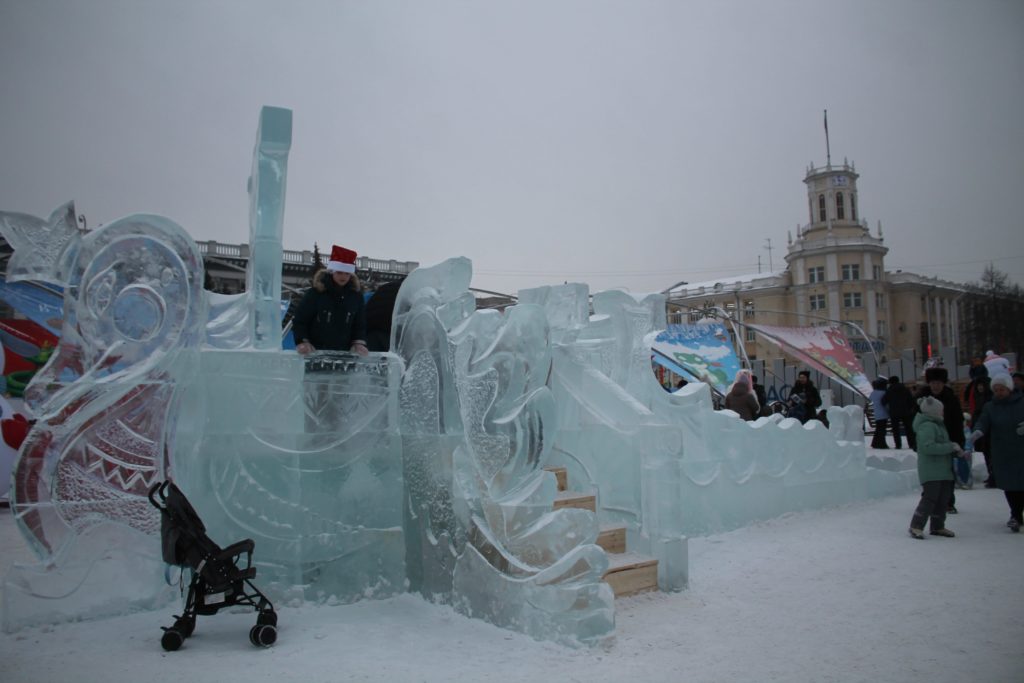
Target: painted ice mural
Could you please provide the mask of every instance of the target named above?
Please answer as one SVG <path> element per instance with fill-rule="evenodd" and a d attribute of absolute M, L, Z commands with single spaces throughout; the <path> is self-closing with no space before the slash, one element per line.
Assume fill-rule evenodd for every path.
<path fill-rule="evenodd" d="M 19 454 L 14 504 L 20 528 L 44 563 L 7 574 L 3 623 L 7 630 L 34 623 L 96 616 L 152 606 L 172 598 L 161 578 L 155 514 L 143 499 L 147 483 L 169 475 L 183 487 L 216 539 L 254 538 L 261 585 L 277 600 L 342 602 L 412 590 L 499 625 L 570 644 L 599 642 L 615 631 L 609 555 L 595 543 L 608 526 L 623 528 L 630 553 L 651 556 L 661 590 L 682 590 L 688 579 L 687 536 L 740 526 L 751 520 L 911 488 L 917 473 L 866 468 L 859 408 L 830 408 L 830 426 L 767 417 L 750 424 L 712 409 L 708 386 L 696 382 L 671 395 L 660 389 L 650 371 L 651 343 L 665 326 L 664 297 L 611 291 L 591 295 L 583 283 L 525 290 L 506 312 L 475 311 L 469 260 L 460 257 L 412 273 L 398 294 L 390 353 L 363 358 L 329 351 L 302 358 L 278 347 L 279 309 L 268 304 L 278 285 L 291 112 L 267 107 L 261 114 L 250 181 L 252 261 L 247 294 L 215 298 L 201 290 L 202 263 L 192 238 L 166 218 L 133 216 L 83 236 L 75 230 L 73 208 L 61 207 L 48 220 L 0 213 L 2 228 L 19 255 L 9 276 L 61 283 L 67 287 L 61 345 L 30 390 L 37 423 Z M 573 488 L 594 493 L 597 510 L 555 508 L 556 482 L 547 466 L 565 466 Z"/>

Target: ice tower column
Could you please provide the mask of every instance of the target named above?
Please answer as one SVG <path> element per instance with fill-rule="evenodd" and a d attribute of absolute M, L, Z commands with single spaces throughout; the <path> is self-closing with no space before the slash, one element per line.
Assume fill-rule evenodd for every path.
<path fill-rule="evenodd" d="M 251 338 L 254 349 L 279 349 L 281 341 L 281 274 L 283 223 L 288 156 L 292 137 L 292 110 L 265 106 L 261 111 L 248 190 L 250 197 L 250 238 L 251 254 L 246 277 L 250 306 Z"/>

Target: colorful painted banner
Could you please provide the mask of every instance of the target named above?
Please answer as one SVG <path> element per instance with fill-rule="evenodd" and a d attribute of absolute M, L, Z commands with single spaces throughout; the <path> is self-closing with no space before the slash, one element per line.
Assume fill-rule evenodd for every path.
<path fill-rule="evenodd" d="M 5 277 L 0 276 L 0 299 L 30 320 L 40 325 L 53 335 L 60 336 L 63 317 L 63 295 L 61 289 L 49 285 L 26 281 L 7 282 Z"/>
<path fill-rule="evenodd" d="M 862 366 L 845 334 L 836 326 L 796 327 L 788 327 L 749 324 L 745 325 L 778 344 L 816 370 L 847 385 L 867 397 L 871 392 L 872 388 Z"/>
<path fill-rule="evenodd" d="M 741 367 L 729 334 L 724 325 L 717 322 L 701 322 L 696 324 L 671 325 L 657 336 L 652 347 L 652 358 L 657 363 L 688 379 L 702 380 L 706 378 L 717 391 L 725 394 Z"/>

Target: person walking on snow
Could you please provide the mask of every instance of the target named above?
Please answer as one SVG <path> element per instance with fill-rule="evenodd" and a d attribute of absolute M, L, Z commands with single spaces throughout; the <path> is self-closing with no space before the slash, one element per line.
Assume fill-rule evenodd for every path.
<path fill-rule="evenodd" d="M 964 449 L 950 440 L 944 422 L 944 405 L 938 399 L 928 396 L 918 400 L 919 412 L 914 419 L 913 426 L 916 436 L 919 480 L 922 486 L 921 498 L 911 520 L 909 534 L 916 539 L 924 539 L 925 524 L 930 522 L 930 535 L 953 538 L 956 534 L 945 527 L 948 501 L 953 491 L 952 457 L 961 455 Z"/>
<path fill-rule="evenodd" d="M 962 449 L 966 443 L 963 413 L 960 403 L 955 393 L 947 384 L 948 380 L 948 371 L 942 367 L 932 367 L 925 370 L 925 379 L 928 384 L 919 391 L 918 398 L 931 396 L 939 400 L 943 406 L 943 419 L 949 439 Z M 955 493 L 951 493 L 947 512 L 951 514 L 958 514 L 955 505 Z M 952 475 L 952 461 L 950 465 Z"/>
<path fill-rule="evenodd" d="M 1011 516 L 1006 526 L 1018 533 L 1023 523 L 1024 505 L 1024 395 L 1012 391 L 1013 382 L 1008 374 L 1002 373 L 992 378 L 991 383 L 993 399 L 985 405 L 970 438 L 975 441 L 987 435 L 992 451 L 992 465 L 996 486 L 1004 491 Z"/>

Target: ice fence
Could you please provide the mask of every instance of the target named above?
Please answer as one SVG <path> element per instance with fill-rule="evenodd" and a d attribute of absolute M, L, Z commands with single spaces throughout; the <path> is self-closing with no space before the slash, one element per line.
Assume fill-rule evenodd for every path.
<path fill-rule="evenodd" d="M 614 633 L 614 595 L 604 578 L 610 561 L 596 540 L 603 524 L 624 524 L 629 548 L 657 559 L 657 586 L 667 591 L 684 589 L 688 573 L 687 536 L 726 530 L 771 516 L 909 490 L 918 484 L 913 466 L 868 467 L 860 407 L 830 408 L 830 427 L 772 416 L 748 423 L 712 408 L 710 390 L 698 382 L 668 394 L 655 382 L 650 365 L 650 342 L 665 325 L 665 297 L 612 291 L 591 294 L 584 283 L 528 289 L 506 311 L 476 310 L 469 259 L 456 258 L 412 272 L 403 284 L 394 310 L 391 352 L 364 357 L 324 351 L 305 357 L 280 349 L 280 256 L 291 119 L 290 111 L 266 107 L 261 114 L 249 186 L 251 259 L 247 293 L 226 298 L 202 291 L 202 255 L 184 229 L 163 217 L 133 215 L 86 234 L 78 232 L 71 204 L 58 209 L 46 220 L 15 213 L 0 213 L 0 228 L 14 248 L 9 278 L 46 280 L 66 288 L 61 344 L 28 389 L 27 403 L 36 421 L 15 465 L 11 502 L 19 529 L 41 562 L 8 570 L 3 587 L 3 629 L 35 624 L 108 615 L 163 605 L 178 595 L 165 583 L 159 550 L 158 516 L 144 498 L 150 484 L 170 476 L 184 490 L 219 543 L 252 537 L 261 586 L 277 601 L 336 604 L 413 590 L 467 614 L 539 638 L 571 644 L 596 644 Z M 596 511 L 555 507 L 556 485 L 550 466 L 565 467 L 573 487 L 596 495 Z"/>

